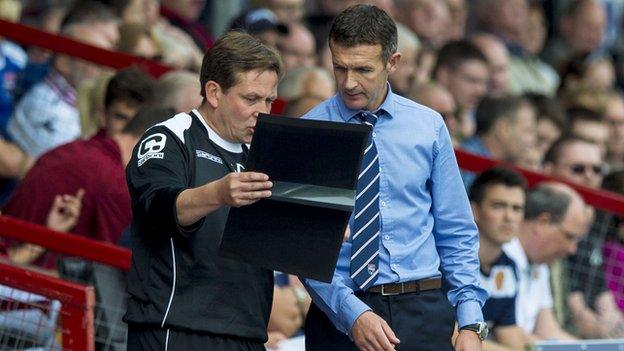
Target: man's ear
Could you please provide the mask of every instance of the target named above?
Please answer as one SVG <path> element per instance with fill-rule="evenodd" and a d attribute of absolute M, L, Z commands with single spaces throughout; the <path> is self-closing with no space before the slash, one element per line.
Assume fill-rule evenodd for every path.
<path fill-rule="evenodd" d="M 497 119 L 492 127 L 492 131 L 498 138 L 505 139 L 510 137 L 510 134 L 511 128 L 509 119 L 503 117 Z"/>
<path fill-rule="evenodd" d="M 399 62 L 400 62 L 401 56 L 402 55 L 398 52 L 396 52 L 390 56 L 386 65 L 386 67 L 389 73 L 391 73 L 395 71 Z"/>
<path fill-rule="evenodd" d="M 53 60 L 53 65 L 56 70 L 62 75 L 66 77 L 70 73 L 71 69 L 71 58 L 66 55 L 62 54 L 58 54 L 54 56 Z"/>
<path fill-rule="evenodd" d="M 536 224 L 540 231 L 542 233 L 542 229 L 551 224 L 551 220 L 552 218 L 551 214 L 550 214 L 546 212 L 539 214 L 535 219 Z"/>
<path fill-rule="evenodd" d="M 472 210 L 473 217 L 476 223 L 480 222 L 479 221 L 479 213 L 478 204 L 472 201 L 470 201 L 471 210 Z"/>
<path fill-rule="evenodd" d="M 222 96 L 223 96 L 223 92 L 219 84 L 214 81 L 209 81 L 205 83 L 204 88 L 206 96 L 206 101 L 213 109 L 218 107 Z"/>
<path fill-rule="evenodd" d="M 450 72 L 448 67 L 440 67 L 435 73 L 434 77 L 433 77 L 435 81 L 443 86 L 448 86 L 449 82 L 449 78 Z"/>

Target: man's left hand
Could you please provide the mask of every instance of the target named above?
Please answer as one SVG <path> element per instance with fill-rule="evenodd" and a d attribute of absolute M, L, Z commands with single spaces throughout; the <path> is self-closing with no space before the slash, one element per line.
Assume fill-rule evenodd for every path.
<path fill-rule="evenodd" d="M 482 342 L 479 337 L 475 332 L 468 330 L 460 330 L 458 335 L 455 341 L 455 351 L 481 351 L 482 347 Z"/>

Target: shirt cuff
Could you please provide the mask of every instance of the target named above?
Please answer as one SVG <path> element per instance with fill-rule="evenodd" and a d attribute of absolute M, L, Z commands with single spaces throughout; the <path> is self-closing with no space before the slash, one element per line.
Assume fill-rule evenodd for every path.
<path fill-rule="evenodd" d="M 341 322 L 342 325 L 346 328 L 345 333 L 351 337 L 351 330 L 355 322 L 360 315 L 365 312 L 372 309 L 370 307 L 354 295 L 354 294 L 350 294 L 345 300 L 341 306 L 342 313 L 338 314 L 344 316 Z"/>
<path fill-rule="evenodd" d="M 458 330 L 467 325 L 472 324 L 483 321 L 483 317 L 481 308 L 479 303 L 475 300 L 467 300 L 458 304 L 457 308 L 457 312 Z"/>

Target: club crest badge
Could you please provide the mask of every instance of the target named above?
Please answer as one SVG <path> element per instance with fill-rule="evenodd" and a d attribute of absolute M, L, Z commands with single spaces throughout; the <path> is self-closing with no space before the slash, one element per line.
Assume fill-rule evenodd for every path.
<path fill-rule="evenodd" d="M 500 290 L 502 289 L 504 285 L 505 275 L 504 271 L 498 271 L 495 276 L 495 280 L 496 290 Z"/>
<path fill-rule="evenodd" d="M 369 263 L 367 267 L 367 272 L 368 270 L 369 275 L 371 275 L 375 272 L 376 268 L 376 265 L 373 263 Z"/>

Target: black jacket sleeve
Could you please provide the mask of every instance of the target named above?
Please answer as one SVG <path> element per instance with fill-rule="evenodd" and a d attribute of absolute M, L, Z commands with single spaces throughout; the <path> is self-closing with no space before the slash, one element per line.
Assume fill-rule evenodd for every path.
<path fill-rule="evenodd" d="M 202 219 L 189 227 L 181 227 L 177 221 L 176 200 L 181 192 L 190 187 L 190 183 L 192 168 L 190 164 L 191 160 L 185 144 L 165 127 L 158 126 L 148 130 L 134 149 L 132 157 L 126 169 L 128 186 L 132 201 L 133 218 L 139 226 L 150 233 L 160 233 L 168 236 L 176 234 L 188 235 L 201 225 Z"/>

